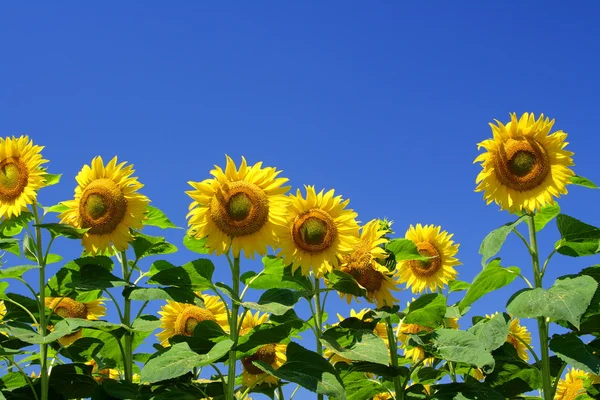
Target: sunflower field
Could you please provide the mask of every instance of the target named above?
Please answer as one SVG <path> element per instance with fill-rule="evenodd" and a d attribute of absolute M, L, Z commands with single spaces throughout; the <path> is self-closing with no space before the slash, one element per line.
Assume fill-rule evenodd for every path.
<path fill-rule="evenodd" d="M 328 398 L 337 400 L 498 399 L 600 399 L 600 264 L 568 273 L 552 282 L 544 279 L 554 257 L 583 257 L 600 253 L 600 229 L 570 216 L 556 202 L 570 188 L 599 189 L 592 181 L 575 174 L 565 132 L 553 128 L 555 120 L 526 113 L 490 124 L 493 137 L 479 142 L 480 154 L 474 160 L 481 168 L 474 185 L 490 208 L 503 210 L 507 223 L 491 230 L 480 243 L 481 269 L 471 282 L 460 280 L 459 240 L 441 226 L 417 223 L 409 226 L 383 218 L 362 222 L 348 199 L 328 188 L 296 187 L 275 167 L 230 159 L 203 174 L 189 176 L 187 224 L 178 244 L 148 233 L 149 229 L 180 229 L 143 194 L 143 178 L 134 176 L 133 164 L 97 157 L 82 167 L 74 182 L 47 168 L 42 146 L 27 136 L 0 138 L 0 248 L 3 252 L 0 270 L 0 356 L 5 368 L 0 380 L 0 399 L 120 399 L 155 400 Z M 491 315 L 472 315 L 471 306 L 495 291 L 508 287 L 513 295 Z M 559 234 L 550 254 L 539 254 L 538 233 L 550 224 L 556 224 Z M 44 207 L 44 194 L 58 184 L 74 188 L 72 199 Z M 522 252 L 502 259 L 497 256 L 509 236 L 522 240 Z M 58 240 L 76 249 L 81 256 L 70 261 L 51 251 Z M 180 245 L 197 255 L 182 266 L 169 261 Z M 326 305 L 332 295 L 348 302 L 346 313 L 334 315 Z M 232 272 L 228 281 L 215 281 L 216 268 Z M 159 305 L 159 312 L 147 312 L 151 304 Z"/>

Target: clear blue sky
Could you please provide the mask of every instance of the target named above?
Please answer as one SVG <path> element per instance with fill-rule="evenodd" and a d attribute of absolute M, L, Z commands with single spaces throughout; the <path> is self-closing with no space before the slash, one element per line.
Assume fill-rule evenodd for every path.
<path fill-rule="evenodd" d="M 64 2 L 14 2 L 0 6 L 0 136 L 27 134 L 42 145 L 52 173 L 65 173 L 60 186 L 44 190 L 39 199 L 44 205 L 71 198 L 77 171 L 95 156 L 114 157 L 134 163 L 145 194 L 177 224 L 184 227 L 189 198 L 184 194 L 188 180 L 203 181 L 214 164 L 223 165 L 225 153 L 238 161 L 241 156 L 283 169 L 294 188 L 313 183 L 318 188 L 333 188 L 348 199 L 362 221 L 388 216 L 401 236 L 410 223 L 435 223 L 454 234 L 460 244 L 460 279 L 470 280 L 480 271 L 479 244 L 488 231 L 510 220 L 510 216 L 486 205 L 475 191 L 477 143 L 492 135 L 487 123 L 495 118 L 506 122 L 509 112 L 542 112 L 557 120 L 555 127 L 568 132 L 578 174 L 600 182 L 597 160 L 600 80 L 600 25 L 596 22 L 600 6 L 594 2 L 411 2 L 215 2 L 185 1 L 173 2 Z M 565 213 L 599 226 L 598 192 L 575 187 L 560 203 Z M 522 285 L 516 281 L 512 286 L 477 303 L 467 318 L 503 309 L 508 296 Z M 547 280 L 582 269 L 597 260 L 555 257 Z M 517 265 L 529 272 L 525 251 L 514 237 L 502 253 L 506 265 Z M 554 225 L 541 235 L 542 254 L 547 254 L 558 236 Z M 74 257 L 79 251 L 78 244 L 63 239 L 55 250 Z M 184 249 L 168 259 L 180 264 L 195 257 Z M 165 233 L 175 244 L 181 244 L 182 230 Z M 216 277 L 227 280 L 228 268 L 221 260 Z M 329 313 L 347 313 L 336 298 Z M 406 292 L 401 294 L 403 304 L 412 297 Z"/>

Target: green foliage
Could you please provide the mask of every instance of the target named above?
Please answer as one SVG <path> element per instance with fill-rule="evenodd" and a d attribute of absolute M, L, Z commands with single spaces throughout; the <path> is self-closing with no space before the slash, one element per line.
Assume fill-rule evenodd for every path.
<path fill-rule="evenodd" d="M 489 351 L 495 350 L 502 346 L 505 342 L 509 332 L 510 318 L 506 313 L 499 313 L 490 319 L 484 318 L 467 330 L 471 333 L 484 345 L 484 347 Z"/>
<path fill-rule="evenodd" d="M 600 375 L 600 340 L 596 340 L 592 343 L 586 344 L 578 337 L 573 334 L 566 334 L 564 335 L 554 335 L 550 341 L 550 349 L 561 359 L 565 362 L 575 367 L 596 375 Z"/>
<path fill-rule="evenodd" d="M 512 398 L 517 395 L 539 389 L 542 385 L 542 381 L 541 374 L 538 368 L 532 366 L 520 359 L 513 345 L 506 343 L 503 346 L 495 350 L 493 354 L 496 364 L 494 369 L 485 379 L 485 383 L 508 398 Z"/>
<path fill-rule="evenodd" d="M 414 242 L 408 239 L 402 239 L 398 238 L 389 241 L 386 245 L 386 250 L 390 251 L 395 257 L 396 261 L 419 260 L 426 261 L 431 257 L 421 255 L 418 250 Z"/>
<path fill-rule="evenodd" d="M 481 244 L 479 252 L 482 256 L 482 266 L 486 266 L 488 260 L 499 252 L 510 233 L 523 221 L 523 217 L 521 217 L 513 222 L 504 225 L 490 232 L 485 238 Z"/>
<path fill-rule="evenodd" d="M 346 359 L 354 361 L 363 361 L 387 365 L 389 361 L 389 353 L 384 341 L 371 330 L 357 329 L 351 329 L 337 326 L 329 329 L 324 332 L 321 339 L 321 343 L 336 354 Z"/>
<path fill-rule="evenodd" d="M 511 283 L 520 273 L 520 269 L 516 267 L 509 267 L 505 268 L 500 266 L 500 259 L 495 259 L 490 262 L 473 280 L 464 298 L 459 304 L 459 308 L 461 312 L 477 300 L 487 294 Z"/>
<path fill-rule="evenodd" d="M 536 213 L 534 223 L 536 232 L 541 231 L 546 225 L 560 214 L 560 207 L 558 203 L 553 204 L 549 204 L 543 207 Z"/>
<path fill-rule="evenodd" d="M 190 288 L 194 290 L 204 290 L 213 288 L 212 277 L 215 267 L 211 261 L 207 259 L 199 259 L 187 263 L 180 267 L 165 269 L 151 276 L 148 282 L 152 284 Z"/>
<path fill-rule="evenodd" d="M 148 205 L 146 215 L 147 219 L 142 222 L 146 226 L 152 226 L 157 227 L 163 229 L 171 228 L 176 229 L 181 229 L 171 222 L 168 218 L 164 213 L 164 212 L 157 208 L 152 206 Z"/>
<path fill-rule="evenodd" d="M 589 179 L 576 175 L 571 177 L 570 178 L 570 183 L 592 189 L 598 189 L 599 187 Z"/>
<path fill-rule="evenodd" d="M 172 244 L 167 242 L 164 237 L 156 237 L 137 233 L 134 240 L 131 245 L 132 245 L 137 260 L 145 257 L 175 253 L 177 251 L 177 247 Z"/>
<path fill-rule="evenodd" d="M 440 294 L 425 294 L 420 297 L 411 303 L 404 320 L 404 323 L 421 325 L 426 327 L 435 328 L 441 325 L 447 310 L 445 297 Z"/>
<path fill-rule="evenodd" d="M 286 289 L 269 289 L 263 293 L 257 302 L 245 302 L 241 305 L 247 308 L 275 315 L 282 315 L 293 308 L 300 298 L 301 298 L 305 295 L 301 292 L 297 292 Z"/>
<path fill-rule="evenodd" d="M 451 329 L 440 328 L 435 330 L 431 335 L 430 344 L 431 352 L 440 358 L 450 361 L 469 364 L 487 371 L 493 370 L 495 362 L 490 352 L 482 342 L 469 332 Z"/>
<path fill-rule="evenodd" d="M 309 279 L 302 275 L 300 269 L 293 273 L 290 265 L 285 265 L 281 259 L 271 256 L 262 258 L 264 268 L 260 274 L 252 273 L 242 277 L 242 281 L 251 288 L 264 290 L 272 288 L 278 288 L 302 291 L 302 290 L 311 291 L 312 285 Z"/>
<path fill-rule="evenodd" d="M 572 217 L 560 213 L 557 217 L 557 226 L 562 238 L 556 245 L 559 253 L 565 255 L 573 257 L 592 255 L 600 253 L 600 229 L 582 222 Z"/>

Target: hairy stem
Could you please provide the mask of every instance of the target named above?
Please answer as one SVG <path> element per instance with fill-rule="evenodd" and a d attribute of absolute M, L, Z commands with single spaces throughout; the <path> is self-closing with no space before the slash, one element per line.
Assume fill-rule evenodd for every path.
<path fill-rule="evenodd" d="M 227 400 L 235 400 L 235 393 L 236 363 L 236 350 L 238 338 L 238 320 L 239 304 L 236 299 L 239 298 L 240 290 L 240 259 L 238 255 L 230 265 L 232 273 L 232 281 L 234 298 L 232 302 L 230 318 L 230 337 L 233 342 L 233 345 L 229 353 L 229 357 L 227 387 Z"/>
<path fill-rule="evenodd" d="M 396 336 L 394 335 L 394 331 L 392 322 L 391 317 L 388 316 L 385 321 L 386 321 L 387 334 L 392 367 L 397 368 L 398 366 L 398 352 Z M 404 392 L 402 389 L 400 381 L 400 377 L 395 374 L 393 381 L 394 382 L 395 394 L 396 399 L 404 399 Z"/>
<path fill-rule="evenodd" d="M 133 333 L 129 330 L 124 334 L 125 343 L 124 350 L 125 356 L 124 363 L 125 380 L 132 383 L 133 373 Z M 123 319 L 122 323 L 128 327 L 131 327 L 131 300 L 127 297 L 124 298 Z M 121 255 L 121 259 L 123 279 L 129 281 L 130 274 L 126 252 L 122 250 Z"/>
<path fill-rule="evenodd" d="M 315 309 L 314 318 L 315 324 L 316 344 L 316 349 L 318 354 L 322 356 L 323 354 L 323 349 L 321 341 L 322 331 L 322 312 L 320 296 L 320 283 L 319 279 L 315 275 L 314 280 L 314 285 L 315 297 L 314 295 Z M 318 400 L 323 400 L 324 398 L 323 394 L 318 394 Z"/>

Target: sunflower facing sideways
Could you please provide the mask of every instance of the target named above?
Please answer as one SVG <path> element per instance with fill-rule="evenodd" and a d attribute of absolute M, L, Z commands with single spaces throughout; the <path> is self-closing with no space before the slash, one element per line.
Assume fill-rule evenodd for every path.
<path fill-rule="evenodd" d="M 393 305 L 396 300 L 390 292 L 397 291 L 397 281 L 392 272 L 389 272 L 387 268 L 378 262 L 387 258 L 387 252 L 380 246 L 388 241 L 384 236 L 388 231 L 384 229 L 380 229 L 380 222 L 377 220 L 373 220 L 363 226 L 360 236 L 360 241 L 354 248 L 353 252 L 342 256 L 341 264 L 339 268 L 341 271 L 351 275 L 362 286 L 367 290 L 367 299 L 371 302 L 375 302 L 379 308 L 388 305 Z M 345 297 L 349 305 L 354 296 L 340 293 L 340 297 Z"/>
<path fill-rule="evenodd" d="M 531 347 L 532 339 L 531 334 L 526 327 L 521 325 L 519 318 L 511 318 L 509 328 L 509 334 L 505 342 L 512 344 L 520 358 L 525 361 L 529 360 L 528 346 Z M 490 316 L 486 314 L 486 318 L 490 319 L 498 314 L 498 312 L 496 312 Z"/>
<path fill-rule="evenodd" d="M 422 293 L 428 289 L 433 293 L 438 287 L 442 288 L 450 281 L 456 278 L 457 273 L 454 267 L 461 264 L 454 256 L 457 254 L 459 245 L 454 243 L 451 239 L 453 235 L 441 230 L 440 226 L 416 224 L 414 228 L 411 224 L 406 233 L 405 238 L 413 241 L 421 255 L 431 257 L 426 260 L 416 260 L 402 261 L 398 267 L 399 271 L 399 283 L 406 283 L 411 289 L 412 293 Z"/>
<path fill-rule="evenodd" d="M 314 186 L 306 186 L 306 198 L 303 197 L 299 189 L 295 195 L 291 195 L 286 219 L 277 228 L 277 235 L 279 239 L 280 255 L 286 264 L 293 264 L 293 272 L 300 267 L 303 275 L 308 276 L 312 268 L 316 277 L 321 277 L 326 273 L 339 265 L 339 259 L 353 251 L 359 240 L 359 227 L 356 221 L 357 214 L 352 209 L 345 209 L 350 200 L 342 200 L 341 196 L 334 196 L 334 190 L 316 193 Z"/>
<path fill-rule="evenodd" d="M 572 368 L 568 370 L 564 379 L 559 380 L 554 399 L 557 400 L 575 400 L 578 396 L 586 393 L 585 385 L 600 384 L 600 377 L 575 368 Z"/>
<path fill-rule="evenodd" d="M 259 368 L 254 365 L 252 361 L 261 361 L 271 365 L 276 370 L 287 361 L 286 354 L 287 345 L 278 343 L 274 343 L 260 346 L 254 354 L 241 360 L 243 368 L 242 377 L 242 382 L 245 387 L 250 387 L 258 384 L 275 385 L 279 382 L 276 377 L 267 374 Z M 249 333 L 253 328 L 267 322 L 268 317 L 268 313 L 261 316 L 258 311 L 254 316 L 249 312 L 244 315 L 241 325 L 240 334 L 243 335 Z"/>
<path fill-rule="evenodd" d="M 85 165 L 76 177 L 78 185 L 75 189 L 74 199 L 61 203 L 69 209 L 60 214 L 61 223 L 69 224 L 77 228 L 89 228 L 82 240 L 85 250 L 92 255 L 109 251 L 112 244 L 118 251 L 125 251 L 133 238 L 131 229 L 141 229 L 149 199 L 137 191 L 144 186 L 136 178 L 131 176 L 134 172 L 132 164 L 125 167 L 125 162 L 118 164 L 116 156 L 105 166 L 101 157 L 93 158 L 91 166 Z"/>
<path fill-rule="evenodd" d="M 227 317 L 227 312 L 225 306 L 217 296 L 205 295 L 200 293 L 196 293 L 199 297 L 203 299 L 203 307 L 192 304 L 183 303 L 167 300 L 167 304 L 161 307 L 161 311 L 157 312 L 161 317 L 161 326 L 162 330 L 156 335 L 160 341 L 162 346 L 169 346 L 169 339 L 174 336 L 178 335 L 187 336 L 193 336 L 194 330 L 199 322 L 210 320 L 216 322 L 224 331 L 229 332 L 229 327 Z"/>
<path fill-rule="evenodd" d="M 67 297 L 45 297 L 45 306 L 49 308 L 56 314 L 63 318 L 77 318 L 91 320 L 98 320 L 99 317 L 106 315 L 106 310 L 101 299 L 99 299 L 87 302 L 80 302 Z M 58 341 L 62 346 L 68 346 L 77 340 L 82 337 L 82 328 L 76 332 L 59 338 Z M 53 327 L 49 327 L 50 331 Z"/>
<path fill-rule="evenodd" d="M 474 162 L 480 162 L 483 169 L 479 174 L 476 181 L 478 185 L 475 191 L 483 191 L 487 203 L 495 202 L 502 208 L 514 213 L 521 211 L 533 212 L 547 204 L 553 204 L 554 198 L 567 193 L 566 187 L 574 173 L 569 167 L 573 165 L 572 152 L 565 150 L 567 134 L 559 130 L 549 135 L 555 121 L 541 115 L 536 120 L 533 113 L 524 113 L 518 120 L 515 113 L 511 113 L 511 121 L 505 125 L 496 120 L 498 125 L 490 124 L 494 138 L 479 143 L 478 148 L 483 148 L 487 151 L 479 155 Z"/>
<path fill-rule="evenodd" d="M 277 177 L 281 172 L 272 167 L 262 167 L 262 161 L 249 167 L 244 157 L 238 170 L 232 158 L 228 157 L 225 170 L 217 166 L 210 173 L 215 177 L 199 182 L 187 182 L 195 189 L 186 192 L 193 200 L 188 214 L 189 236 L 199 239 L 206 238 L 206 246 L 218 255 L 226 253 L 231 249 L 234 257 L 239 257 L 242 250 L 247 258 L 253 258 L 255 253 L 267 255 L 267 246 L 275 247 L 276 239 L 273 232 L 276 221 L 283 220 L 286 210 L 287 199 L 284 195 L 290 188 L 282 186 L 289 179 Z"/>
<path fill-rule="evenodd" d="M 0 217 L 7 218 L 20 215 L 23 210 L 36 201 L 37 191 L 44 186 L 44 171 L 39 167 L 48 161 L 42 158 L 41 151 L 44 147 L 35 145 L 27 136 L 0 138 Z"/>

